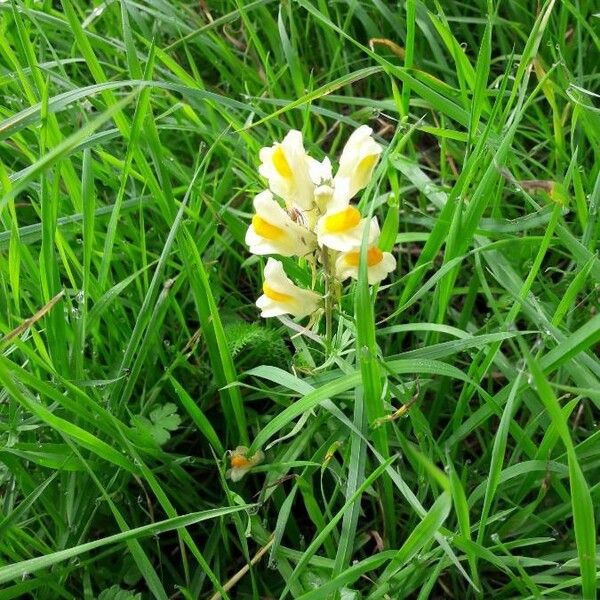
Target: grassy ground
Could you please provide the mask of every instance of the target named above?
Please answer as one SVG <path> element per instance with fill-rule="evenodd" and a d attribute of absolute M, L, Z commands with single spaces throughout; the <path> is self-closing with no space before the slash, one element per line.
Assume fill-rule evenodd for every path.
<path fill-rule="evenodd" d="M 0 1 L 0 332 L 0 599 L 299 598 L 596 598 L 597 503 L 600 496 L 600 317 L 598 313 L 600 273 L 600 20 L 594 0 L 433 2 L 216 0 Z M 258 150 L 297 127 L 314 155 L 338 154 L 349 133 L 362 122 L 372 126 L 386 153 L 360 205 L 378 215 L 398 261 L 397 272 L 375 298 L 362 283 L 348 287 L 330 348 L 274 320 L 260 321 L 254 302 L 261 284 L 261 263 L 243 245 L 253 195 L 265 186 L 257 174 Z M 265 461 L 237 484 L 226 479 L 227 452 L 240 443 L 265 450 Z M 287 260 L 288 271 L 308 282 L 303 268 Z"/>

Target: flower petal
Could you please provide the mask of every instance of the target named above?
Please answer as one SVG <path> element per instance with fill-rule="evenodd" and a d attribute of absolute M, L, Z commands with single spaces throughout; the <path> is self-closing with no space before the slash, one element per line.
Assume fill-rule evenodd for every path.
<path fill-rule="evenodd" d="M 312 291 L 301 288 L 295 285 L 286 275 L 281 262 L 269 257 L 264 270 L 263 294 L 257 299 L 256 304 L 261 310 L 261 317 L 270 317 L 288 314 L 298 317 L 304 317 L 316 311 L 321 301 L 320 295 Z"/>
<path fill-rule="evenodd" d="M 312 210 L 314 200 L 314 185 L 309 172 L 308 158 L 304 149 L 301 131 L 292 130 L 285 137 L 281 143 L 277 143 L 270 147 L 262 148 L 259 153 L 260 160 L 259 173 L 268 180 L 271 191 L 282 198 L 290 208 L 296 206 L 303 210 Z"/>
<path fill-rule="evenodd" d="M 340 204 L 347 202 L 361 190 L 367 186 L 372 176 L 373 171 L 382 151 L 382 147 L 372 139 L 372 129 L 364 124 L 352 133 L 346 144 L 340 158 L 340 166 L 334 180 L 334 189 L 333 202 Z"/>

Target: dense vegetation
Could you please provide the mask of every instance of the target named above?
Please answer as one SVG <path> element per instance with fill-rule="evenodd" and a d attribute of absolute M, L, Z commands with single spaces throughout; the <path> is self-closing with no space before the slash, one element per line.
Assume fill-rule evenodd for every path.
<path fill-rule="evenodd" d="M 0 1 L 0 473 L 0 599 L 265 598 L 595 598 L 600 461 L 599 257 L 600 229 L 600 17 L 594 0 L 500 1 L 270 0 Z M 263 259 L 250 256 L 244 242 L 253 196 L 266 186 L 257 173 L 258 151 L 296 128 L 315 157 L 337 156 L 351 132 L 366 122 L 386 151 L 359 205 L 383 223 L 382 241 L 397 256 L 397 271 L 375 293 L 362 278 L 346 288 L 330 343 L 323 338 L 324 323 L 305 336 L 276 319 L 261 320 L 254 302 L 261 288 Z M 237 483 L 226 478 L 228 452 L 240 444 L 264 451 L 266 459 Z M 286 258 L 286 270 L 308 287 L 311 275 L 301 262 Z"/>

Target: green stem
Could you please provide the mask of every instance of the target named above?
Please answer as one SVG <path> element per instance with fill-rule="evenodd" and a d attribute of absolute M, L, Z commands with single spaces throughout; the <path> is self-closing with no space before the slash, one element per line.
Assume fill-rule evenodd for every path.
<path fill-rule="evenodd" d="M 328 347 L 330 348 L 333 334 L 333 312 L 335 300 L 334 298 L 335 288 L 335 276 L 332 270 L 332 263 L 329 251 L 325 246 L 321 250 L 321 256 L 325 274 L 325 310 L 326 338 Z"/>

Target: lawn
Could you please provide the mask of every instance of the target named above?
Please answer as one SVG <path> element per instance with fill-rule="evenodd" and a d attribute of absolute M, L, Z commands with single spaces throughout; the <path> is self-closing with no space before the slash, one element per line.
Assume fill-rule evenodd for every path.
<path fill-rule="evenodd" d="M 595 0 L 332 0 L 0 0 L 0 600 L 295 599 L 595 599 L 598 582 L 597 522 L 600 513 L 600 7 Z"/>

